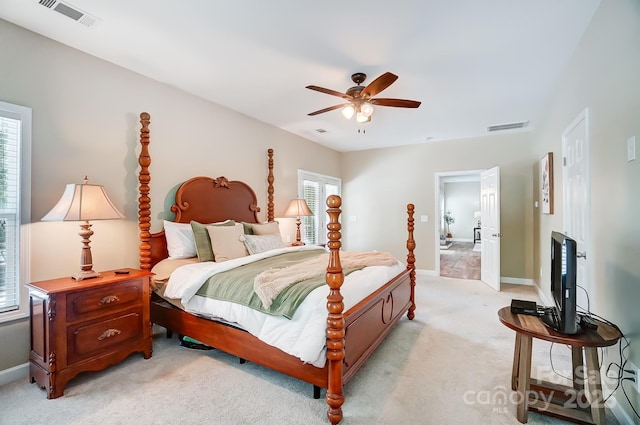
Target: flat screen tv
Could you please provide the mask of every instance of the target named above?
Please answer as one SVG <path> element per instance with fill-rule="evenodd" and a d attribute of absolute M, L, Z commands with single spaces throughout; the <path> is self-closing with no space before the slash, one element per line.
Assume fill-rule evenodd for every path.
<path fill-rule="evenodd" d="M 551 313 L 556 317 L 551 320 L 545 320 L 545 324 L 550 326 L 560 333 L 567 334 L 574 334 L 579 332 L 580 328 L 577 319 L 577 309 L 576 300 L 577 284 L 576 280 L 577 276 L 577 246 L 576 241 L 564 234 L 553 231 L 551 237 L 551 291 L 555 305 L 555 310 Z"/>

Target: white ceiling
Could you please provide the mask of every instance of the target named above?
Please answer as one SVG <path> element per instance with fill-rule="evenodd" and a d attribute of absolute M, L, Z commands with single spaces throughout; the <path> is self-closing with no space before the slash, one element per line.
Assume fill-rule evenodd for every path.
<path fill-rule="evenodd" d="M 529 120 L 524 132 L 534 129 L 541 106 L 576 47 L 601 0 L 375 0 L 363 1 L 225 0 L 72 0 L 65 3 L 99 20 L 90 28 L 39 4 L 37 0 L 0 0 L 0 18 L 4 19 L 72 47 L 340 151 L 349 151 L 486 135 L 487 126 Z M 378 96 L 422 101 L 418 109 L 377 107 L 370 123 L 361 125 L 343 118 L 339 109 L 309 118 L 307 113 L 343 102 L 341 98 L 305 89 L 310 84 L 343 92 L 354 84 L 349 77 L 356 71 L 368 74 L 367 83 L 388 70 L 400 78 Z"/>

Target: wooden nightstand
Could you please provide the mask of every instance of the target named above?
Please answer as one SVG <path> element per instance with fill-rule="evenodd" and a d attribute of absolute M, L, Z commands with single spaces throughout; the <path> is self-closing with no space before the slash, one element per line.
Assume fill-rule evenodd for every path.
<path fill-rule="evenodd" d="M 67 382 L 81 372 L 101 370 L 123 360 L 133 352 L 142 352 L 146 360 L 152 356 L 150 306 L 149 271 L 129 269 L 129 274 L 117 274 L 113 271 L 100 272 L 103 277 L 77 281 L 68 277 L 27 284 L 30 294 L 31 336 L 30 367 L 30 383 L 36 382 L 47 391 L 47 399 L 61 397 Z"/>

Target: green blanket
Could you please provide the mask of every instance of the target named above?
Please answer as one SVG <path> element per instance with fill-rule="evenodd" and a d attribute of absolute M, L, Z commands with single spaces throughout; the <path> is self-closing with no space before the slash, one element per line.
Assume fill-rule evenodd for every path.
<path fill-rule="evenodd" d="M 234 302 L 271 315 L 283 316 L 291 320 L 297 308 L 309 293 L 325 283 L 325 275 L 303 281 L 286 288 L 274 299 L 269 309 L 265 309 L 261 301 L 253 289 L 253 283 L 256 276 L 264 270 L 272 268 L 283 268 L 318 256 L 324 253 L 323 249 L 322 250 L 300 251 L 281 254 L 238 267 L 232 270 L 216 274 L 210 277 L 197 292 L 198 295 L 220 300 Z"/>

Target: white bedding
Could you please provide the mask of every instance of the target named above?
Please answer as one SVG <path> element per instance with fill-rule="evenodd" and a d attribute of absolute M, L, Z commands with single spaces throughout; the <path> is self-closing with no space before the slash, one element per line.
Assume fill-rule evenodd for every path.
<path fill-rule="evenodd" d="M 220 263 L 206 262 L 185 265 L 178 268 L 172 273 L 165 290 L 165 297 L 180 299 L 186 311 L 213 318 L 220 318 L 226 321 L 237 324 L 264 342 L 317 367 L 323 367 L 325 363 L 325 336 L 327 314 L 326 299 L 329 293 L 328 285 L 321 286 L 312 291 L 301 304 L 291 320 L 283 317 L 268 315 L 238 304 L 200 296 L 195 294 L 208 277 L 241 265 L 286 252 L 323 249 L 315 246 L 300 246 L 283 248 L 235 259 Z M 346 277 L 341 289 L 345 311 L 353 306 L 401 272 L 405 267 L 401 262 L 394 266 L 373 266 L 352 272 Z"/>

